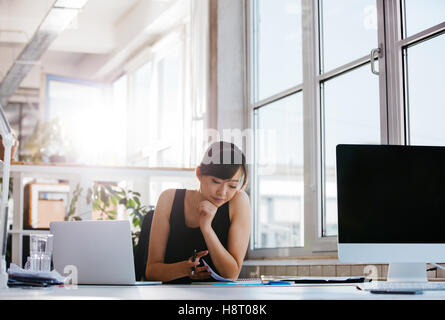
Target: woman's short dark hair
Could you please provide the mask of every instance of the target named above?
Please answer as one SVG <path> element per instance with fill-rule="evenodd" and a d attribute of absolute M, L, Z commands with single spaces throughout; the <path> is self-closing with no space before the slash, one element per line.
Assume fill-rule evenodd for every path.
<path fill-rule="evenodd" d="M 235 144 L 223 141 L 219 141 L 211 144 L 206 151 L 200 166 L 201 175 L 206 176 L 213 176 L 224 180 L 232 178 L 240 168 L 242 168 L 244 175 L 243 183 L 241 187 L 245 186 L 248 180 L 248 174 L 246 166 L 246 159 L 244 154 Z"/>

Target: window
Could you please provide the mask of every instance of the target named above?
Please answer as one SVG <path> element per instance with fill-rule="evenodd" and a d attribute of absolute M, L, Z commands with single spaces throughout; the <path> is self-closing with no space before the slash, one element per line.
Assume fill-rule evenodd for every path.
<path fill-rule="evenodd" d="M 337 214 L 336 207 L 331 204 L 336 201 L 337 194 L 336 183 L 336 145 L 344 143 L 367 144 L 380 144 L 380 126 L 378 78 L 369 71 L 369 65 L 362 67 L 344 73 L 333 79 L 321 83 L 322 104 L 322 124 L 324 142 L 322 146 L 323 171 L 323 192 L 324 196 L 323 203 L 323 236 L 332 236 L 337 234 Z M 329 198 L 331 205 L 327 205 Z"/>
<path fill-rule="evenodd" d="M 345 1 L 340 2 L 333 0 L 319 0 L 319 29 L 320 83 L 321 124 L 322 136 L 321 147 L 322 171 L 322 203 L 321 236 L 337 236 L 337 227 L 336 184 L 335 148 L 340 143 L 376 144 L 380 142 L 379 79 L 370 70 L 369 52 L 377 45 L 377 36 L 376 9 L 375 0 Z"/>
<path fill-rule="evenodd" d="M 369 54 L 370 50 L 377 45 L 376 0 L 360 0 L 356 1 L 344 0 L 340 1 L 336 0 L 319 0 L 319 6 L 320 42 L 321 72 L 325 72 L 340 67 Z"/>
<path fill-rule="evenodd" d="M 184 101 L 182 88 L 183 84 L 182 75 L 183 71 L 182 64 L 182 51 L 183 43 L 179 42 L 179 44 L 173 44 L 166 50 L 165 55 L 160 58 L 157 64 L 158 79 L 158 102 L 159 122 L 157 135 L 158 139 L 162 146 L 159 150 L 158 157 L 158 163 L 164 166 L 180 167 L 185 165 L 184 158 L 177 156 L 183 154 L 183 149 L 184 143 L 183 139 L 184 125 Z"/>
<path fill-rule="evenodd" d="M 255 157 L 253 184 L 255 216 L 253 248 L 258 249 L 300 247 L 304 245 L 303 229 L 304 211 L 304 157 L 303 132 L 302 49 L 301 24 L 301 1 L 291 0 L 270 1 L 269 0 L 251 1 L 251 18 L 253 22 L 251 43 L 253 48 L 251 57 L 252 83 L 251 111 L 253 116 L 255 135 L 254 149 Z"/>
<path fill-rule="evenodd" d="M 249 86 L 250 90 L 248 110 L 254 131 L 254 168 L 252 201 L 255 214 L 249 257 L 303 255 L 336 252 L 337 221 L 336 148 L 337 144 L 412 144 L 445 145 L 445 132 L 439 120 L 445 116 L 445 106 L 441 86 L 445 72 L 441 58 L 445 52 L 445 4 L 439 0 L 418 1 L 414 0 L 294 0 L 274 2 L 273 6 L 266 1 L 249 0 L 247 8 L 248 17 Z M 274 144 L 267 141 L 265 131 L 276 133 L 280 140 Z M 277 169 L 271 173 L 264 170 L 271 166 Z"/>
<path fill-rule="evenodd" d="M 116 144 L 124 130 L 118 117 L 119 113 L 114 109 L 115 105 L 108 103 L 108 87 L 103 84 L 74 79 L 70 79 L 51 75 L 47 75 L 47 83 L 45 121 L 59 121 L 64 131 L 59 133 L 66 139 L 64 144 L 50 145 L 53 149 L 46 152 L 51 155 L 64 156 L 68 162 L 75 162 L 92 165 L 117 165 L 125 152 L 124 147 Z M 102 156 L 107 153 L 106 159 Z M 80 123 L 82 129 L 78 130 Z"/>
<path fill-rule="evenodd" d="M 374 0 L 344 1 L 321 0 L 317 2 L 291 0 L 267 5 L 269 1 L 250 1 L 251 26 L 251 106 L 254 118 L 256 179 L 254 186 L 255 223 L 253 249 L 249 252 L 252 256 L 273 254 L 263 248 L 297 248 L 286 253 L 305 254 L 319 251 L 336 249 L 334 241 L 326 242 L 326 238 L 337 234 L 335 147 L 340 143 L 380 143 L 381 135 L 380 121 L 379 79 L 370 70 L 370 51 L 377 46 L 377 8 Z M 275 149 L 263 141 L 262 135 L 264 130 L 275 133 L 279 140 Z M 276 159 L 276 171 L 272 174 L 262 174 L 262 164 L 271 158 Z M 310 18 L 317 12 L 315 20 Z"/>
<path fill-rule="evenodd" d="M 445 74 L 445 67 L 443 63 L 443 57 L 445 53 L 445 2 L 430 0 L 421 2 L 410 0 L 405 0 L 402 4 L 404 12 L 403 28 L 404 38 L 399 40 L 403 56 L 404 70 L 404 83 L 406 116 L 406 123 L 408 134 L 407 141 L 413 145 L 434 145 L 445 146 L 445 131 L 442 121 L 445 115 L 445 103 L 443 91 L 443 85 Z"/>
<path fill-rule="evenodd" d="M 116 137 L 115 144 L 121 147 L 120 148 L 118 163 L 121 164 L 126 164 L 127 152 L 127 111 L 128 97 L 128 75 L 123 75 L 117 80 L 112 84 L 112 100 L 113 108 L 115 111 L 116 116 L 119 121 L 119 133 Z"/>
<path fill-rule="evenodd" d="M 404 7 L 404 15 L 405 19 L 404 30 L 405 37 L 409 37 L 431 27 L 433 27 L 442 23 L 445 21 L 445 5 L 444 1 L 440 0 L 425 0 L 421 1 L 417 0 L 405 0 L 402 4 Z"/>
<path fill-rule="evenodd" d="M 257 89 L 256 95 L 258 100 L 263 100 L 293 87 L 302 82 L 301 19 L 301 1 L 297 0 L 282 0 L 276 1 L 261 0 L 253 2 L 254 8 L 254 14 L 253 18 L 255 21 L 254 33 L 255 56 Z"/>
<path fill-rule="evenodd" d="M 256 191 L 255 196 L 256 202 L 255 248 L 266 248 L 303 246 L 303 215 L 304 185 L 303 166 L 302 93 L 300 92 L 274 102 L 269 105 L 259 108 L 255 112 L 255 123 L 259 129 L 259 133 L 256 142 L 257 159 L 256 174 Z M 277 138 L 281 139 L 277 145 Z"/>
<path fill-rule="evenodd" d="M 128 120 L 127 124 L 128 128 L 128 146 L 129 148 L 128 153 L 129 157 L 128 162 L 137 165 L 142 165 L 146 164 L 142 151 L 145 146 L 149 145 L 150 139 L 151 118 L 150 109 L 150 97 L 152 88 L 151 84 L 152 76 L 152 63 L 149 61 L 141 65 L 135 71 L 128 73 L 130 88 L 130 94 L 129 98 L 130 102 L 128 106 Z"/>
<path fill-rule="evenodd" d="M 126 116 L 125 120 L 126 128 L 126 152 L 127 156 L 126 159 L 128 164 L 138 166 L 144 166 L 148 165 L 147 158 L 143 151 L 146 146 L 150 144 L 153 129 L 151 123 L 153 116 L 152 107 L 153 109 L 152 97 L 152 91 L 154 86 L 152 82 L 153 74 L 152 62 L 148 59 L 149 55 L 145 50 L 135 60 L 137 62 L 129 65 L 127 73 L 117 80 L 115 83 L 122 81 L 122 85 L 119 87 L 114 86 L 113 90 L 124 90 L 123 86 L 126 85 L 125 92 L 126 96 L 124 101 L 122 101 L 121 107 L 125 110 Z"/>
<path fill-rule="evenodd" d="M 191 40 L 190 29 L 189 25 L 181 25 L 165 35 L 153 45 L 140 52 L 133 60 L 128 63 L 126 78 L 128 94 L 126 98 L 127 122 L 127 160 L 129 164 L 140 166 L 187 168 L 196 166 L 203 152 L 204 133 L 206 106 L 197 102 L 197 98 L 205 100 L 198 92 L 191 92 L 192 88 L 191 81 L 196 86 L 197 76 L 193 75 L 191 69 L 192 59 L 199 59 L 190 55 L 190 44 Z M 118 91 L 123 89 L 117 86 L 117 80 L 113 88 Z M 200 55 L 201 59 L 206 56 Z"/>

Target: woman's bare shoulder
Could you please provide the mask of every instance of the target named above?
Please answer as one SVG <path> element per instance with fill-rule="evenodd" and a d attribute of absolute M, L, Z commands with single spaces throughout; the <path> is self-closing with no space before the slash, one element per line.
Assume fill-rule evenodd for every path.
<path fill-rule="evenodd" d="M 169 214 L 171 210 L 176 191 L 176 189 L 167 189 L 162 192 L 159 197 L 157 202 L 156 207 L 157 214 L 164 214 L 169 215 Z"/>
<path fill-rule="evenodd" d="M 234 214 L 243 214 L 250 215 L 250 202 L 249 197 L 245 191 L 241 190 L 237 192 L 237 194 L 230 200 L 229 204 L 229 208 L 231 219 L 233 215 Z"/>
<path fill-rule="evenodd" d="M 232 203 L 243 204 L 248 204 L 249 202 L 249 197 L 245 191 L 243 190 L 239 190 L 236 194 L 231 200 Z"/>
<path fill-rule="evenodd" d="M 160 195 L 158 201 L 164 201 L 173 200 L 173 199 L 175 195 L 176 189 L 165 189 Z"/>

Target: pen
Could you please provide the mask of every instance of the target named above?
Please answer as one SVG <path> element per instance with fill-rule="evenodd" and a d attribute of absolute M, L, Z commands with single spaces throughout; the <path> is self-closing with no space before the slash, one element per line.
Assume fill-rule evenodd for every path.
<path fill-rule="evenodd" d="M 192 258 L 192 262 L 195 262 L 197 254 L 197 252 L 195 248 Z M 195 269 L 194 265 L 192 268 L 192 275 L 194 275 Z"/>
<path fill-rule="evenodd" d="M 420 293 L 422 292 L 416 291 L 403 291 L 385 290 L 370 290 L 371 293 L 376 294 L 415 294 Z"/>

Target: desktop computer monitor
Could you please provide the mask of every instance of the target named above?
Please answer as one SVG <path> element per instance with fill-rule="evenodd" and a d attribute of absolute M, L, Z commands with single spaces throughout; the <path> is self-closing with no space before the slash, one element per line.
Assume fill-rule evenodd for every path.
<path fill-rule="evenodd" d="M 338 231 L 338 252 L 340 261 L 352 263 L 389 263 L 387 281 L 427 281 L 426 270 L 426 263 L 436 263 L 445 261 L 445 147 L 385 145 L 349 145 L 343 144 L 337 146 L 336 152 L 337 160 Z"/>

